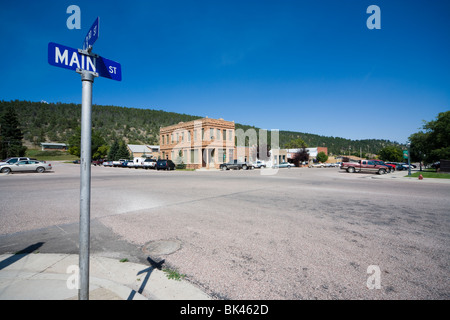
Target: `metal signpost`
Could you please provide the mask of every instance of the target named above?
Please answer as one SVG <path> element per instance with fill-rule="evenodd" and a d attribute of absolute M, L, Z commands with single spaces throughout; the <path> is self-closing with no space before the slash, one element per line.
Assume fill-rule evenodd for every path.
<path fill-rule="evenodd" d="M 118 63 L 91 53 L 92 47 L 94 43 L 98 38 L 99 32 L 99 18 L 97 18 L 88 33 L 83 43 L 83 49 L 75 49 L 52 42 L 48 44 L 48 63 L 54 66 L 73 70 L 81 74 L 82 86 L 81 141 L 80 168 L 80 215 L 79 238 L 79 300 L 89 300 L 89 258 L 90 236 L 90 204 L 91 182 L 91 135 L 92 125 L 91 121 L 92 109 L 92 88 L 95 77 L 103 77 L 118 81 L 122 80 L 121 71 L 121 65 Z"/>
<path fill-rule="evenodd" d="M 407 151 L 408 167 L 408 176 L 411 176 L 411 164 L 410 157 L 411 159 L 410 154 L 410 145 L 412 144 L 408 143 L 407 145 L 408 149 Z"/>

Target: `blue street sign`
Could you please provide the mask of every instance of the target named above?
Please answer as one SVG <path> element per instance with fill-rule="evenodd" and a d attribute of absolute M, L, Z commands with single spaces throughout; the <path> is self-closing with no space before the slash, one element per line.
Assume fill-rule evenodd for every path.
<path fill-rule="evenodd" d="M 86 50 L 93 46 L 94 42 L 95 43 L 99 36 L 99 18 L 98 16 L 89 30 L 84 40 L 83 45 L 83 50 Z"/>
<path fill-rule="evenodd" d="M 80 53 L 78 49 L 72 48 L 51 42 L 48 45 L 48 63 L 54 66 L 74 70 L 80 69 L 98 73 L 99 76 L 118 81 L 122 81 L 121 65 L 116 62 L 99 56 L 94 54 L 88 55 Z"/>

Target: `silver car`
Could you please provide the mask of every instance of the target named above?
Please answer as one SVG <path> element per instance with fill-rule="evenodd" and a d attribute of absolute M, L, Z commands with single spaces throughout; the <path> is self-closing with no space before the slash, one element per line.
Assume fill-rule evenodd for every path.
<path fill-rule="evenodd" d="M 30 160 L 26 160 L 24 161 L 20 161 L 13 164 L 1 165 L 0 168 L 0 172 L 3 173 L 18 172 L 22 171 L 27 172 L 31 172 L 35 171 L 36 172 L 41 173 L 47 170 L 51 170 L 52 168 L 51 164 L 44 161 Z"/>

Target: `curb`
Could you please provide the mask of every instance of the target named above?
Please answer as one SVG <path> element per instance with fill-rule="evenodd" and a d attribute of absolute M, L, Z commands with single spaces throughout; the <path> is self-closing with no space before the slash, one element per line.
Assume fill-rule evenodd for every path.
<path fill-rule="evenodd" d="M 198 288 L 184 280 L 178 281 L 168 279 L 165 273 L 148 265 L 120 261 L 95 255 L 90 255 L 89 300 L 211 300 L 209 296 Z M 0 255 L 0 300 L 78 300 L 78 291 L 76 287 L 76 273 L 79 261 L 78 255 L 72 254 L 49 254 L 34 253 L 30 254 L 6 254 Z"/>

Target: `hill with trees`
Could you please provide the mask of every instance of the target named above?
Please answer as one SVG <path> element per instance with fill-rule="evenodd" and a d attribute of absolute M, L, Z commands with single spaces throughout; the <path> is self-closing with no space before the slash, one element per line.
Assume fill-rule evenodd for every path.
<path fill-rule="evenodd" d="M 157 110 L 110 106 L 92 105 L 92 127 L 96 136 L 102 137 L 107 146 L 111 147 L 115 141 L 131 144 L 140 144 L 159 145 L 159 128 L 183 122 L 199 119 L 204 117 Z M 49 142 L 68 143 L 79 135 L 81 112 L 81 104 L 34 102 L 17 100 L 13 101 L 2 101 L 0 103 L 0 114 L 13 107 L 23 135 L 24 144 L 32 148 L 39 148 L 41 142 Z M 330 154 L 354 154 L 359 156 L 360 152 L 364 153 L 376 153 L 384 147 L 394 145 L 398 146 L 398 143 L 379 139 L 352 140 L 338 137 L 327 137 L 314 134 L 279 130 L 279 147 L 289 146 L 291 141 L 299 139 L 303 140 L 308 147 L 326 146 Z M 245 131 L 251 128 L 259 132 L 258 128 L 253 126 L 235 123 L 236 129 L 241 129 Z M 268 137 L 268 144 L 270 147 L 270 131 Z"/>

